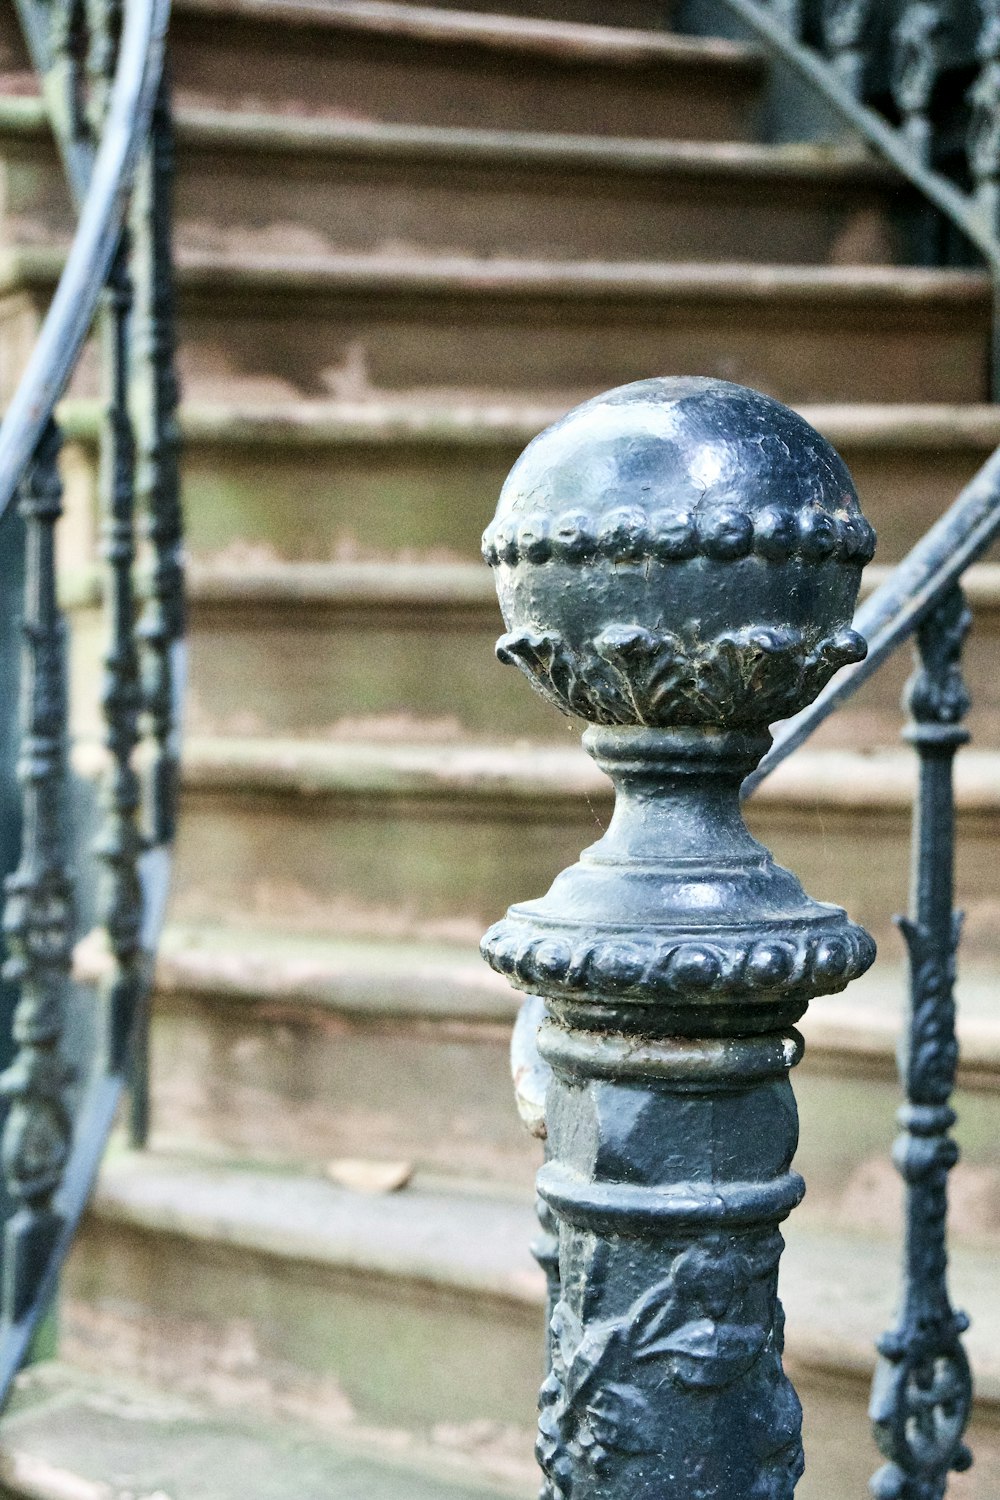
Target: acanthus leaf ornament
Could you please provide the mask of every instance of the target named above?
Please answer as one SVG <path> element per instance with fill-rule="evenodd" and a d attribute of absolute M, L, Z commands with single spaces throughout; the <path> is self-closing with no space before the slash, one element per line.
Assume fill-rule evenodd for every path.
<path fill-rule="evenodd" d="M 799 630 L 754 628 L 723 634 L 708 642 L 688 644 L 675 633 L 651 631 L 639 626 L 615 625 L 607 627 L 584 649 L 573 649 L 554 631 L 519 630 L 500 637 L 496 651 L 501 662 L 518 666 L 541 694 L 567 714 L 581 716 L 596 722 L 664 727 L 673 724 L 761 727 L 789 715 L 804 695 L 815 696 L 841 666 L 863 659 L 866 643 L 854 632 L 846 629 L 816 640 Z"/>

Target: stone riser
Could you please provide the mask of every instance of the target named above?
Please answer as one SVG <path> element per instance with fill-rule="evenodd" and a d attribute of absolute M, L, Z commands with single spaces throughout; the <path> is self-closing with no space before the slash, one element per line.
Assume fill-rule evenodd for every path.
<path fill-rule="evenodd" d="M 894 260 L 899 245 L 890 212 L 900 203 L 899 186 L 873 168 L 830 170 L 829 153 L 803 151 L 793 170 L 760 152 L 700 149 L 701 165 L 687 153 L 661 154 L 658 167 L 627 147 L 607 153 L 530 150 L 509 135 L 487 145 L 458 132 L 450 143 L 383 133 L 355 139 L 333 125 L 324 132 L 293 122 L 249 120 L 241 132 L 216 114 L 178 117 L 177 243 L 199 249 L 289 254 L 400 253 L 610 260 L 754 261 L 804 264 L 829 262 L 878 264 Z M 0 151 L 6 243 L 58 243 L 69 237 L 73 225 L 62 173 L 50 141 L 6 130 L 0 99 Z"/>
<path fill-rule="evenodd" d="M 658 62 L 654 56 L 620 68 L 599 54 L 590 61 L 574 60 L 571 46 L 544 54 L 471 47 L 465 42 L 406 41 L 392 35 L 333 33 L 302 26 L 256 25 L 247 15 L 221 28 L 215 17 L 180 14 L 171 31 L 178 103 L 199 101 L 236 109 L 264 107 L 398 122 L 509 129 L 530 129 L 620 136 L 634 133 L 636 120 L 642 120 L 644 134 L 687 139 L 742 139 L 750 131 L 759 75 L 753 67 L 725 68 L 697 62 Z M 259 66 L 262 52 L 268 57 L 266 71 Z"/>
<path fill-rule="evenodd" d="M 984 397 L 986 307 L 978 297 L 969 305 L 936 305 L 933 297 L 922 303 L 918 327 L 911 308 L 867 298 L 793 300 L 744 298 L 739 285 L 692 299 L 665 291 L 648 296 L 536 294 L 530 287 L 495 296 L 487 283 L 470 291 L 457 280 L 427 293 L 410 287 L 337 288 L 323 275 L 300 289 L 279 270 L 238 283 L 215 265 L 185 297 L 182 277 L 180 372 L 191 398 L 216 399 L 240 395 L 366 399 L 385 394 L 456 392 L 486 400 L 530 392 L 543 401 L 570 402 L 666 368 L 677 374 L 714 374 L 765 390 L 785 401 L 976 401 Z"/>
<path fill-rule="evenodd" d="M 540 747 L 537 752 L 456 751 L 449 771 L 449 751 L 423 746 L 430 773 L 401 771 L 394 749 L 370 745 L 317 747 L 277 741 L 260 755 L 251 740 L 214 744 L 208 760 L 197 766 L 198 746 L 191 745 L 172 910 L 177 921 L 224 922 L 325 935 L 440 938 L 473 944 L 510 903 L 544 894 L 554 875 L 602 833 L 612 810 L 602 782 L 577 755 Z M 798 756 L 792 793 L 775 781 L 750 805 L 748 822 L 815 897 L 841 903 L 895 954 L 893 915 L 905 909 L 909 858 L 908 757 L 890 758 L 890 791 L 883 792 L 862 759 L 834 751 L 824 767 Z M 957 903 L 966 910 L 965 953 L 991 959 L 996 931 L 995 841 L 998 835 L 993 761 L 970 761 L 981 789 L 966 799 L 958 821 Z"/>
<path fill-rule="evenodd" d="M 508 1061 L 510 1028 L 455 1021 L 366 1023 L 333 1014 L 280 1005 L 264 997 L 259 1005 L 215 1005 L 210 998 L 161 997 L 157 1002 L 152 1045 L 153 1147 L 323 1171 L 329 1162 L 343 1158 L 408 1163 L 422 1171 L 506 1184 L 530 1197 L 541 1148 L 522 1128 L 515 1109 Z"/>
<path fill-rule="evenodd" d="M 466 1292 L 342 1270 L 117 1223 L 101 1214 L 85 1227 L 69 1265 L 62 1315 L 66 1355 L 73 1363 L 238 1405 L 246 1412 L 283 1410 L 339 1433 L 386 1427 L 431 1450 L 470 1453 L 486 1478 L 504 1477 L 513 1494 L 530 1495 L 535 1483 L 530 1459 L 541 1342 L 541 1308 L 533 1298 L 499 1298 L 470 1287 Z M 795 1356 L 802 1339 L 803 1287 L 812 1258 L 791 1234 L 784 1267 L 795 1285 L 792 1299 L 786 1290 L 789 1362 L 805 1406 L 806 1474 L 796 1492 L 797 1500 L 848 1500 L 860 1494 L 877 1464 L 866 1416 L 868 1379 L 840 1368 L 835 1355 L 825 1371 Z M 966 1493 L 974 1500 L 989 1500 L 1000 1481 L 1000 1441 L 992 1408 L 984 1408 L 970 1433 L 978 1458 Z M 854 1361 L 880 1329 L 886 1312 L 877 1306 L 852 1322 L 866 1330 Z"/>
<path fill-rule="evenodd" d="M 435 1430 L 446 1423 L 468 1443 L 475 1440 L 475 1425 L 496 1424 L 498 1443 L 530 1475 L 531 1434 L 541 1360 L 543 1310 L 473 1293 L 464 1296 L 357 1272 L 353 1275 L 244 1252 L 234 1248 L 110 1227 L 92 1219 L 78 1237 L 65 1275 L 62 1320 L 62 1357 L 105 1374 L 130 1374 L 158 1387 L 212 1396 L 219 1390 L 229 1405 L 261 1403 L 338 1429 L 352 1412 L 362 1427 L 388 1429 L 433 1444 Z M 526 1278 L 532 1264 L 524 1252 Z"/>
<path fill-rule="evenodd" d="M 677 374 L 717 375 L 759 388 L 790 403 L 852 401 L 979 401 L 984 393 L 988 305 L 983 278 L 955 273 L 804 273 L 808 280 L 770 268 L 695 272 L 664 265 L 635 280 L 625 269 L 504 264 L 488 270 L 479 263 L 375 263 L 328 260 L 307 264 L 272 258 L 202 256 L 184 259 L 180 276 L 180 372 L 189 400 L 296 400 L 304 397 L 366 401 L 413 394 L 438 407 L 449 399 L 511 402 L 515 395 L 558 406 L 667 368 Z M 0 380 L 9 393 L 34 334 L 52 278 L 51 256 L 24 266 L 0 305 Z M 95 393 L 94 373 L 86 361 L 74 389 L 82 396 Z"/>
<path fill-rule="evenodd" d="M 541 18 L 568 22 L 656 29 L 665 26 L 674 7 L 665 0 L 435 0 L 436 8 L 455 9 L 464 12 L 479 12 L 496 13 L 502 4 L 502 14 Z M 426 0 L 403 0 L 403 3 L 423 4 Z"/>
<path fill-rule="evenodd" d="M 522 44 L 518 20 L 470 29 L 445 10 L 442 22 L 376 25 L 332 23 L 321 5 L 224 7 L 177 5 L 171 18 L 171 56 L 176 100 L 237 110 L 329 115 L 340 118 L 509 129 L 530 129 L 620 136 L 634 134 L 641 119 L 645 135 L 710 140 L 745 139 L 750 132 L 761 69 L 745 51 L 723 44 L 677 46 L 653 36 L 629 45 L 564 28 L 535 26 L 530 43 Z M 12 7 L 0 13 L 0 67 L 6 72 L 23 72 L 28 65 Z"/>
<path fill-rule="evenodd" d="M 191 408 L 185 422 L 184 478 L 188 537 L 193 557 L 214 558 L 232 548 L 234 556 L 323 562 L 337 557 L 383 559 L 437 555 L 479 562 L 481 533 L 492 516 L 503 481 L 526 442 L 561 413 L 559 407 L 526 413 L 465 409 L 421 415 L 410 408 L 303 408 L 258 415 L 224 407 Z M 806 411 L 838 448 L 852 472 L 865 512 L 878 531 L 877 563 L 895 563 L 948 505 L 1000 442 L 1000 426 L 985 408 L 982 434 L 962 442 L 949 432 L 949 413 L 958 429 L 961 414 L 953 408 L 942 416 L 940 433 L 927 438 L 905 434 L 905 416 L 887 426 L 883 439 L 863 439 L 830 408 L 815 414 Z M 89 438 L 94 419 L 76 407 L 70 415 L 67 473 L 74 533 L 65 555 L 71 569 L 93 555 L 94 462 Z"/>
<path fill-rule="evenodd" d="M 381 596 L 323 601 L 294 600 L 290 585 L 285 606 L 274 600 L 248 570 L 242 599 L 237 586 L 226 601 L 201 602 L 195 587 L 190 622 L 190 672 L 186 722 L 193 733 L 284 735 L 377 732 L 403 737 L 416 733 L 508 741 L 526 737 L 570 744 L 577 732 L 573 723 L 531 689 L 521 674 L 498 663 L 493 646 L 505 627 L 484 570 L 482 603 L 477 607 L 447 599 L 448 570 L 441 570 L 441 597 L 410 601 Z M 851 749 L 897 745 L 904 720 L 900 699 L 911 668 L 911 652 L 904 648 L 827 724 L 812 743 Z M 968 725 L 980 746 L 1000 745 L 1000 688 L 995 667 L 1000 627 L 999 597 L 980 612 L 964 660 L 974 706 Z M 75 610 L 72 623 L 75 722 L 80 733 L 99 733 L 99 678 L 106 628 L 98 610 Z"/>
<path fill-rule="evenodd" d="M 389 1014 L 406 982 L 386 975 L 383 1017 L 287 1001 L 262 987 L 259 996 L 235 1002 L 214 994 L 165 991 L 157 996 L 152 1034 L 153 1148 L 322 1173 L 337 1158 L 406 1163 L 419 1172 L 504 1185 L 530 1198 L 541 1147 L 522 1128 L 515 1112 L 509 1062 L 509 1024 L 482 1022 L 473 1014 L 432 1019 Z M 903 1187 L 890 1159 L 900 1093 L 888 1035 L 879 1058 L 838 1059 L 811 1037 L 831 1002 L 815 1001 L 806 1020 L 807 1056 L 793 1078 L 802 1123 L 796 1165 L 807 1181 L 807 1198 L 798 1213 L 802 1222 L 835 1229 L 849 1222 L 857 1233 L 899 1234 Z M 993 1087 L 958 1091 L 960 1162 L 951 1179 L 951 1228 L 956 1242 L 995 1243 L 1000 1235 L 1000 1174 L 994 1149 L 1000 1122 L 1000 1093 Z"/>

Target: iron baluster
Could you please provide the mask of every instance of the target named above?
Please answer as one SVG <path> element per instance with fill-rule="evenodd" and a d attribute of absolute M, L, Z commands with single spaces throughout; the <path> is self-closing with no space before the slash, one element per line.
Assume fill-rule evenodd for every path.
<path fill-rule="evenodd" d="M 60 1054 L 65 997 L 70 972 L 74 925 L 66 839 L 66 761 L 67 703 L 65 625 L 56 598 L 55 526 L 62 510 L 62 489 L 58 469 L 60 433 L 50 420 L 20 489 L 20 508 L 26 524 L 26 574 L 22 692 L 22 744 L 19 773 L 23 791 L 22 852 L 18 868 L 7 881 L 4 928 L 10 955 L 3 974 L 21 987 L 12 1030 L 19 1052 L 0 1080 L 0 1091 L 10 1101 L 0 1149 L 8 1192 L 18 1207 L 5 1226 L 3 1281 L 3 1317 L 6 1324 L 18 1322 L 30 1306 L 62 1223 L 54 1201 L 69 1151 L 71 1127 L 64 1096 L 68 1073 Z"/>
<path fill-rule="evenodd" d="M 142 800 L 141 781 L 133 763 L 143 705 L 138 648 L 135 636 L 133 574 L 135 558 L 135 443 L 129 407 L 129 326 L 132 304 L 128 238 L 126 234 L 114 264 L 104 301 L 102 330 L 105 376 L 108 386 L 101 451 L 102 553 L 108 569 L 106 604 L 108 646 L 104 661 L 102 700 L 109 763 L 102 795 L 103 824 L 95 849 L 104 866 L 100 907 L 113 965 L 104 987 L 107 1065 L 116 1072 L 124 1066 L 138 1000 L 144 985 L 142 938 L 143 895 L 138 865 L 145 843 L 140 823 Z"/>
<path fill-rule="evenodd" d="M 823 0 L 822 9 L 823 35 L 825 44 L 839 77 L 855 99 L 860 99 L 864 96 L 866 78 L 868 29 L 872 8 L 872 0 Z"/>
<path fill-rule="evenodd" d="M 152 554 L 149 600 L 139 629 L 146 649 L 145 702 L 155 743 L 152 783 L 151 841 L 158 846 L 171 843 L 174 834 L 179 771 L 178 679 L 174 650 L 184 633 L 183 524 L 179 467 L 178 383 L 175 366 L 176 322 L 172 251 L 173 131 L 168 82 L 162 81 L 154 110 L 149 156 L 137 190 L 136 237 L 137 318 L 135 332 L 139 462 L 138 493 L 143 506 Z"/>
<path fill-rule="evenodd" d="M 551 1326 L 551 1370 L 541 1390 L 538 1449 L 547 1500 L 601 1495 L 601 1500 L 790 1500 L 802 1465 L 799 1401 L 782 1368 L 782 1315 L 776 1292 L 782 1223 L 804 1190 L 791 1165 L 798 1132 L 789 1072 L 802 1051 L 795 1025 L 812 996 L 841 989 L 873 961 L 873 940 L 837 908 L 813 902 L 748 833 L 739 811 L 739 785 L 769 744 L 767 725 L 811 699 L 839 666 L 865 651 L 848 622 L 873 539 L 841 460 L 805 422 L 771 399 L 720 381 L 684 379 L 641 381 L 581 406 L 530 444 L 510 474 L 484 541 L 508 630 L 497 651 L 563 712 L 590 720 L 583 744 L 616 784 L 616 809 L 607 833 L 541 899 L 516 905 L 483 938 L 486 961 L 545 1006 L 537 1048 L 552 1072 L 544 1100 L 549 1152 L 537 1185 L 559 1231 L 560 1288 Z"/>
<path fill-rule="evenodd" d="M 917 635 L 918 666 L 906 689 L 910 720 L 904 735 L 917 748 L 921 777 L 914 817 L 911 915 L 899 919 L 910 961 L 910 1011 L 900 1066 L 907 1099 L 898 1116 L 902 1131 L 893 1156 L 906 1185 L 905 1281 L 900 1314 L 894 1329 L 882 1338 L 870 1410 L 879 1447 L 889 1462 L 872 1480 L 872 1490 L 879 1500 L 944 1500 L 949 1471 L 968 1469 L 973 1457 L 962 1441 L 972 1402 L 971 1374 L 961 1339 L 969 1320 L 951 1308 L 947 1286 L 947 1178 L 959 1152 L 949 1132 L 956 1119 L 950 1103 L 958 1058 L 953 991 L 960 918 L 953 910 L 954 809 L 952 776 L 954 754 L 969 737 L 962 723 L 969 705 L 960 667 L 962 644 L 972 619 L 957 585 L 925 620 Z"/>
<path fill-rule="evenodd" d="M 931 107 L 942 64 L 942 43 L 946 29 L 941 0 L 910 0 L 903 9 L 893 35 L 893 51 L 890 79 L 893 98 L 901 117 L 905 136 L 920 166 L 932 166 L 934 157 L 934 126 Z"/>
<path fill-rule="evenodd" d="M 987 230 L 994 237 L 1000 236 L 1000 0 L 982 0 L 983 18 L 977 46 L 979 71 L 970 91 L 969 164 L 976 192 L 976 206 Z"/>
<path fill-rule="evenodd" d="M 137 187 L 134 211 L 136 302 L 133 379 L 138 441 L 137 489 L 151 551 L 149 594 L 138 632 L 144 649 L 143 704 L 154 742 L 148 839 L 151 846 L 168 847 L 174 837 L 179 776 L 178 699 L 183 688 L 176 657 L 184 633 L 183 532 L 179 469 L 178 386 L 175 367 L 176 333 L 172 251 L 173 133 L 169 83 L 163 78 L 153 112 L 149 150 Z M 130 1133 L 134 1145 L 146 1143 L 149 1125 L 148 1049 L 150 986 L 147 981 L 135 994 L 130 1064 Z"/>

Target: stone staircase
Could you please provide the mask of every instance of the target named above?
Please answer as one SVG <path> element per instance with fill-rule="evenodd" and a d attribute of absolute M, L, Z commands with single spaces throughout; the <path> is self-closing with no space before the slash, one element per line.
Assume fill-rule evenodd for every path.
<path fill-rule="evenodd" d="M 843 451 L 880 538 L 879 566 L 893 563 L 1000 441 L 1000 414 L 985 402 L 990 290 L 979 272 L 905 266 L 906 187 L 853 144 L 759 144 L 757 108 L 768 70 L 752 47 L 655 29 L 664 6 L 641 0 L 422 5 L 364 0 L 177 0 L 174 20 L 185 489 L 192 558 L 192 675 L 181 850 L 152 1028 L 153 1126 L 149 1152 L 113 1151 L 63 1285 L 60 1367 L 29 1373 L 5 1429 L 0 1482 L 12 1496 L 224 1500 L 253 1471 L 259 1498 L 530 1495 L 532 1428 L 542 1346 L 542 1280 L 529 1255 L 536 1148 L 515 1118 L 505 1056 L 516 999 L 477 958 L 478 937 L 512 900 L 539 893 L 608 820 L 609 788 L 565 722 L 491 655 L 500 621 L 478 542 L 507 469 L 532 435 L 579 397 L 648 373 L 706 373 L 757 385 L 800 408 Z M 891 915 L 905 905 L 912 762 L 898 744 L 900 661 L 760 791 L 751 822 L 817 896 L 841 901 L 880 938 L 881 962 L 852 992 L 815 1003 L 797 1083 L 808 1199 L 791 1223 L 783 1272 L 790 1360 L 806 1406 L 806 1500 L 860 1496 L 874 1463 L 864 1412 L 874 1336 L 888 1323 L 897 1281 L 900 1192 L 888 1158 L 896 1096 L 892 1056 L 904 975 Z M 953 1494 L 983 1500 L 1000 1490 L 1000 1305 L 991 1268 L 1000 1236 L 1000 1025 L 995 1016 L 1000 699 L 993 662 L 1000 623 L 1000 570 L 986 563 L 969 580 L 978 623 L 969 654 L 977 745 L 958 759 L 959 897 L 968 914 L 962 985 L 961 1165 L 954 1176 L 955 1296 L 973 1315 L 978 1465 Z M 2 11 L 0 395 L 9 393 L 57 273 L 71 220 L 59 168 L 10 15 Z M 91 772 L 100 593 L 93 567 L 96 409 L 86 370 L 67 407 L 65 599 L 73 618 L 82 775 Z M 79 970 L 93 978 L 102 954 L 85 940 Z"/>

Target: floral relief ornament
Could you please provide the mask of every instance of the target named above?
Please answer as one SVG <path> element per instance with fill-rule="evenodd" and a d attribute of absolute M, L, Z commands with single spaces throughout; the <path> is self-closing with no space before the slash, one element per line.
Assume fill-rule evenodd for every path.
<path fill-rule="evenodd" d="M 782 1247 L 781 1236 L 772 1231 L 747 1248 L 728 1242 L 692 1245 L 676 1254 L 667 1277 L 637 1299 L 621 1317 L 584 1324 L 565 1299 L 557 1304 L 552 1321 L 552 1366 L 540 1394 L 537 1456 L 545 1477 L 543 1500 L 574 1500 L 573 1476 L 582 1469 L 597 1483 L 609 1473 L 615 1461 L 665 1451 L 678 1439 L 671 1426 L 674 1408 L 665 1397 L 668 1386 L 717 1394 L 746 1377 L 759 1380 L 768 1397 L 756 1404 L 762 1415 L 759 1431 L 748 1431 L 748 1439 L 760 1445 L 761 1475 L 749 1500 L 790 1500 L 801 1471 L 801 1404 L 780 1368 L 783 1316 L 777 1298 L 759 1283 L 774 1277 Z"/>

